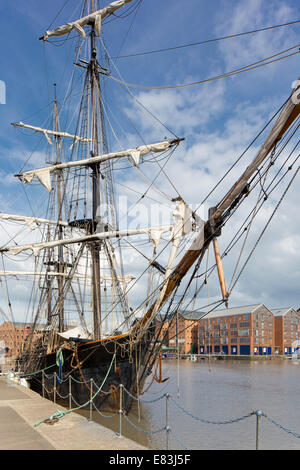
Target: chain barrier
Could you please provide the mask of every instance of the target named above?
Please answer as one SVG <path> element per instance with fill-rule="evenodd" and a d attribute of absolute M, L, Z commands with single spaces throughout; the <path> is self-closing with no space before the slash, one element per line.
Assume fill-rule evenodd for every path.
<path fill-rule="evenodd" d="M 178 436 L 175 435 L 173 431 L 169 430 L 169 431 L 172 435 L 173 437 L 181 446 L 183 448 L 186 450 L 192 450 L 190 449 L 184 445 L 180 439 L 179 440 Z"/>
<path fill-rule="evenodd" d="M 229 420 L 223 421 L 212 421 L 201 418 L 195 416 L 191 413 L 186 410 L 170 395 L 171 400 L 172 400 L 179 409 L 192 418 L 196 420 L 206 424 L 221 425 L 230 424 L 241 421 L 253 415 L 253 412 L 249 413 L 248 414 L 241 417 Z"/>
<path fill-rule="evenodd" d="M 264 414 L 263 416 L 267 419 L 267 421 L 271 422 L 273 424 L 277 427 L 289 434 L 290 434 L 296 438 L 300 439 L 300 434 L 297 433 L 285 427 L 278 423 L 273 419 Z"/>
<path fill-rule="evenodd" d="M 152 400 L 147 400 L 139 398 L 141 397 L 136 397 L 129 392 L 123 385 L 123 389 L 133 400 L 138 401 L 142 403 L 148 403 L 148 404 L 157 402 L 166 397 L 166 394 L 164 394 L 157 398 Z"/>
<path fill-rule="evenodd" d="M 120 419 L 120 428 L 118 436 L 122 438 L 122 417 L 131 426 L 139 432 L 150 435 L 154 435 L 164 432 L 166 433 L 166 448 L 169 449 L 169 436 L 172 436 L 183 449 L 190 450 L 179 438 L 170 427 L 168 421 L 169 411 L 169 399 L 185 414 L 194 420 L 205 424 L 218 425 L 223 425 L 236 423 L 244 420 L 252 416 L 256 415 L 256 449 L 260 449 L 260 434 L 261 418 L 263 417 L 268 421 L 280 429 L 296 438 L 300 439 L 300 434 L 282 425 L 270 417 L 260 410 L 253 411 L 243 416 L 236 418 L 220 421 L 215 421 L 202 418 L 196 416 L 187 410 L 175 399 L 168 393 L 166 393 L 152 400 L 148 400 L 142 399 L 133 395 L 121 384 L 112 391 L 105 392 L 102 388 L 106 381 L 113 363 L 112 361 L 105 378 L 99 388 L 91 378 L 91 383 L 96 387 L 96 391 L 87 402 L 81 405 L 77 403 L 71 391 L 71 385 L 72 381 L 78 384 L 87 384 L 86 382 L 76 380 L 73 376 L 69 375 L 65 380 L 58 381 L 60 385 L 68 380 L 70 387 L 69 394 L 65 396 L 61 395 L 57 389 L 56 383 L 57 375 L 55 371 L 53 375 L 48 375 L 44 372 L 55 365 L 49 366 L 34 373 L 30 374 L 14 375 L 18 379 L 42 373 L 42 382 L 43 393 L 46 392 L 49 396 L 54 395 L 54 402 L 56 402 L 56 395 L 65 400 L 69 399 L 69 410 L 65 411 L 59 410 L 50 417 L 34 425 L 37 426 L 43 422 L 48 422 L 52 420 L 58 419 L 73 411 L 86 407 L 90 404 L 90 420 L 92 416 L 91 411 L 92 407 L 102 418 L 112 418 L 119 415 Z M 127 415 L 123 412 L 123 393 L 125 393 L 133 400 L 143 403 L 152 404 L 166 398 L 166 424 L 162 428 L 152 431 L 148 431 L 141 428 L 131 421 Z M 101 412 L 93 401 L 99 393 L 110 395 L 119 390 L 120 402 L 119 409 L 116 413 L 108 415 Z M 53 379 L 53 390 L 48 390 L 45 385 L 45 377 L 50 383 Z M 71 400 L 75 403 L 76 408 L 71 408 Z"/>
<path fill-rule="evenodd" d="M 104 418 L 111 418 L 116 416 L 120 413 L 117 412 L 111 415 L 106 415 L 101 412 L 96 406 L 94 402 L 93 403 L 93 407 L 100 416 Z"/>
<path fill-rule="evenodd" d="M 163 427 L 157 430 L 153 431 L 147 431 L 142 429 L 136 425 L 130 420 L 126 414 L 123 414 L 123 416 L 128 423 L 137 430 L 146 434 L 152 435 L 157 434 L 161 432 L 166 431 L 166 426 Z"/>

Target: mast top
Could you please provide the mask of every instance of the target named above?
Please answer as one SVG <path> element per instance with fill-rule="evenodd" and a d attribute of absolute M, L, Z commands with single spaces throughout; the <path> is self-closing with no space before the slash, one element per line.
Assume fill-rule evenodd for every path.
<path fill-rule="evenodd" d="M 108 16 L 112 14 L 117 10 L 121 8 L 126 4 L 131 2 L 134 0 L 119 0 L 115 1 L 103 8 L 95 11 L 94 4 L 94 0 L 91 0 L 91 5 L 92 13 L 73 22 L 67 23 L 51 31 L 47 31 L 39 40 L 47 41 L 48 38 L 54 36 L 59 36 L 63 35 L 68 34 L 74 29 L 84 38 L 86 38 L 86 34 L 83 28 L 84 26 L 94 24 L 97 35 L 101 34 L 100 33 L 101 25 L 103 19 Z"/>

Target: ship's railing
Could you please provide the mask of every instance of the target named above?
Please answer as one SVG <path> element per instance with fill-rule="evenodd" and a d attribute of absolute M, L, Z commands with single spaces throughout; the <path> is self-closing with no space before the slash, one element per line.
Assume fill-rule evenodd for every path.
<path fill-rule="evenodd" d="M 109 374 L 110 369 L 113 363 L 113 361 L 102 384 L 98 388 L 93 379 L 86 381 L 79 381 L 70 375 L 63 380 L 56 372 L 48 376 L 45 371 L 51 368 L 49 367 L 34 374 L 41 374 L 42 396 L 53 397 L 53 402 L 56 403 L 58 397 L 63 400 L 67 400 L 69 405 L 69 409 L 65 411 L 60 410 L 50 417 L 34 425 L 37 426 L 46 420 L 48 422 L 54 419 L 61 418 L 67 414 L 82 408 L 89 408 L 89 420 L 93 421 L 93 409 L 103 418 L 111 418 L 119 416 L 119 431 L 117 435 L 122 438 L 122 425 L 124 420 L 138 432 L 150 435 L 165 433 L 165 449 L 170 450 L 170 436 L 185 450 L 190 450 L 175 433 L 170 424 L 170 401 L 176 406 L 176 408 L 190 418 L 203 424 L 218 425 L 228 425 L 240 422 L 255 416 L 256 421 L 255 444 L 256 451 L 261 448 L 261 419 L 264 418 L 278 428 L 291 436 L 300 440 L 300 434 L 282 425 L 261 410 L 252 411 L 242 416 L 220 421 L 205 419 L 195 415 L 187 410 L 169 393 L 164 394 L 151 400 L 142 399 L 133 395 L 121 384 L 110 392 L 106 392 L 102 389 Z M 125 394 L 139 403 L 152 404 L 164 400 L 165 402 L 165 424 L 160 428 L 152 431 L 143 429 L 133 422 L 124 411 L 123 405 Z M 95 399 L 99 393 L 108 395 L 115 394 L 118 390 L 119 403 L 115 413 L 111 414 L 101 412 L 95 405 Z M 90 398 L 86 403 L 82 404 L 77 403 L 72 394 L 72 382 L 82 385 L 88 386 L 90 391 Z M 27 376 L 15 374 L 10 372 L 8 378 L 20 384 Z M 64 396 L 60 394 L 58 385 L 68 381 L 68 394 Z M 53 383 L 50 391 L 45 385 L 46 381 L 51 382 L 52 379 Z M 76 407 L 72 408 L 74 402 Z"/>

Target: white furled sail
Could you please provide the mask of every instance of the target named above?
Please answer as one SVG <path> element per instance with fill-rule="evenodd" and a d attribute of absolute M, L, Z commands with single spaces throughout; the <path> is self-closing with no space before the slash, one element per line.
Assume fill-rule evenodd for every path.
<path fill-rule="evenodd" d="M 51 248 L 59 246 L 92 241 L 103 240 L 111 238 L 117 238 L 137 235 L 142 234 L 147 234 L 153 242 L 156 247 L 157 240 L 157 233 L 159 232 L 162 234 L 173 230 L 174 225 L 166 225 L 168 226 L 151 227 L 136 229 L 101 232 L 81 237 L 58 240 L 48 242 L 14 246 L 12 247 L 0 249 L 0 252 L 4 252 L 8 251 L 14 255 L 16 255 L 24 251 L 28 250 L 32 250 L 35 256 L 43 249 Z M 154 234 L 154 238 L 152 238 L 152 233 Z"/>
<path fill-rule="evenodd" d="M 63 221 L 59 220 L 52 220 L 34 217 L 25 216 L 13 214 L 0 213 L 0 220 L 11 220 L 13 221 L 24 222 L 28 225 L 31 230 L 33 229 L 33 223 L 40 224 L 58 225 L 65 226 L 69 226 L 68 222 Z"/>
<path fill-rule="evenodd" d="M 91 139 L 82 137 L 75 135 L 70 134 L 66 132 L 55 131 L 31 125 L 25 124 L 22 122 L 18 122 L 20 123 L 13 123 L 11 124 L 15 127 L 20 127 L 32 130 L 36 132 L 39 132 L 44 134 L 46 138 L 50 145 L 52 145 L 52 142 L 49 136 L 50 135 L 51 135 L 62 138 L 69 138 L 74 140 L 70 148 L 71 150 L 76 142 L 91 142 Z"/>
<path fill-rule="evenodd" d="M 164 277 L 163 287 L 162 287 L 155 303 L 152 310 L 151 315 L 143 325 L 143 326 L 136 334 L 135 340 L 138 341 L 143 336 L 158 312 L 161 306 L 167 287 L 167 282 L 172 274 L 174 264 L 182 238 L 185 234 L 186 235 L 192 231 L 192 221 L 191 223 L 192 212 L 190 208 L 182 200 L 177 203 L 175 208 L 173 212 L 174 224 L 172 233 L 171 237 L 172 241 L 172 245 L 167 266 Z"/>
<path fill-rule="evenodd" d="M 69 277 L 69 273 L 65 273 L 50 271 L 46 272 L 34 271 L 16 271 L 6 270 L 4 271 L 0 271 L 0 276 L 40 276 L 53 277 L 57 276 L 62 277 Z M 128 276 L 117 277 L 117 280 L 125 284 L 129 283 L 136 278 L 130 275 L 126 275 Z M 75 273 L 71 276 L 74 278 L 82 278 L 84 279 L 92 277 L 86 274 Z M 114 281 L 115 278 L 104 274 L 100 277 L 104 281 Z"/>
<path fill-rule="evenodd" d="M 166 151 L 173 146 L 178 144 L 181 139 L 174 139 L 172 140 L 164 141 L 147 145 L 140 146 L 136 148 L 97 156 L 82 160 L 71 161 L 50 166 L 49 167 L 32 170 L 16 175 L 25 183 L 31 183 L 35 176 L 48 191 L 52 190 L 51 184 L 50 173 L 54 171 L 80 166 L 89 166 L 98 163 L 104 162 L 108 160 L 126 157 L 132 157 L 135 166 L 137 166 L 141 157 L 151 153 L 157 153 Z"/>
<path fill-rule="evenodd" d="M 97 35 L 101 34 L 100 33 L 101 25 L 103 19 L 108 16 L 112 14 L 126 4 L 131 2 L 133 0 L 118 0 L 103 8 L 97 11 L 77 20 L 73 22 L 68 23 L 57 28 L 51 31 L 47 31 L 40 39 L 46 41 L 50 37 L 55 36 L 59 36 L 64 35 L 69 33 L 73 30 L 76 30 L 84 39 L 86 36 L 83 26 L 94 23 Z"/>

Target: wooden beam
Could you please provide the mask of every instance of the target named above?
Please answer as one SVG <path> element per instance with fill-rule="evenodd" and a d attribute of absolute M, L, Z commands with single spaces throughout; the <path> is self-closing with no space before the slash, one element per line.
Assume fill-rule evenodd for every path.
<path fill-rule="evenodd" d="M 213 215 L 213 219 L 217 220 L 231 204 L 234 200 L 241 192 L 244 189 L 247 182 L 254 174 L 276 145 L 282 138 L 285 133 L 300 114 L 300 103 L 296 104 L 293 101 L 293 95 L 292 95 L 282 110 L 278 118 L 256 156 L 246 169 L 242 175 L 229 191 L 219 204 L 217 205 Z"/>

